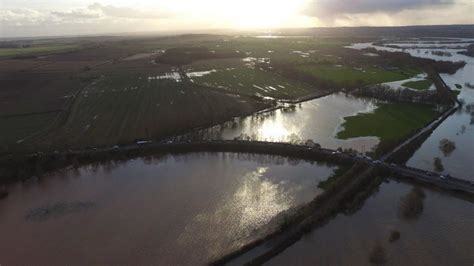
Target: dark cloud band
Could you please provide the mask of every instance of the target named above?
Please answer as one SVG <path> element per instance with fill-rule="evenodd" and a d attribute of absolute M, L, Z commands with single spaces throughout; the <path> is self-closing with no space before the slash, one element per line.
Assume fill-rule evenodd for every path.
<path fill-rule="evenodd" d="M 342 14 L 354 14 L 380 12 L 397 12 L 408 9 L 412 9 L 433 6 L 446 5 L 450 5 L 454 4 L 455 0 L 313 0 L 308 6 L 305 13 L 309 15 L 320 17 L 327 17 Z"/>

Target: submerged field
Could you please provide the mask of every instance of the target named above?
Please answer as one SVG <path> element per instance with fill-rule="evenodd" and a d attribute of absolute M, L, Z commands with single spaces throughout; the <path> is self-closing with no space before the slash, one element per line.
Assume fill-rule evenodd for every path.
<path fill-rule="evenodd" d="M 294 99 L 312 94 L 324 94 L 324 90 L 319 90 L 306 83 L 295 80 L 291 80 L 282 76 L 261 68 L 256 67 L 255 64 L 258 59 L 254 58 L 246 58 L 242 59 L 236 59 L 223 65 L 218 62 L 212 61 L 219 67 L 215 68 L 209 68 L 203 72 L 195 69 L 203 69 L 203 65 L 210 64 L 206 62 L 199 62 L 188 66 L 189 70 L 187 72 L 192 82 L 224 91 L 230 93 L 261 97 L 267 97 L 279 99 Z"/>
<path fill-rule="evenodd" d="M 427 81 L 449 64 L 419 60 L 399 53 L 392 56 L 374 50 L 360 51 L 343 48 L 355 39 L 300 36 L 268 38 L 242 36 L 184 35 L 167 37 L 143 36 L 82 39 L 81 50 L 32 51 L 31 56 L 11 56 L 0 61 L 0 174 L 5 182 L 22 180 L 14 184 L 0 185 L 0 234 L 5 241 L 0 241 L 0 263 L 45 264 L 143 264 L 204 265 L 221 258 L 258 239 L 258 246 L 230 263 L 239 265 L 255 253 L 277 251 L 269 265 L 314 264 L 370 264 L 372 250 L 380 251 L 388 264 L 463 264 L 472 262 L 472 238 L 469 234 L 472 202 L 456 192 L 435 193 L 421 184 L 405 185 L 406 179 L 392 180 L 402 167 L 388 167 L 389 161 L 380 162 L 353 156 L 352 151 L 380 157 L 436 118 L 451 106 L 411 103 L 425 93 L 439 98 L 442 90 Z M 432 157 L 440 153 L 439 145 L 449 132 L 458 136 L 456 151 L 443 157 L 447 164 L 469 164 L 469 154 L 463 152 L 471 143 L 474 105 L 467 103 L 450 117 L 463 116 L 455 123 L 449 118 L 431 135 L 430 149 L 419 156 L 432 166 Z M 277 152 L 288 146 L 250 141 L 288 142 L 303 159 L 243 152 L 243 147 L 266 147 L 253 152 Z M 185 149 L 214 150 L 223 145 L 211 140 L 241 140 L 230 143 L 239 153 L 207 152 L 185 153 Z M 441 190 L 452 179 L 432 175 Z M 356 91 L 371 91 L 369 87 L 382 88 L 371 95 L 358 98 Z M 273 244 L 297 241 L 285 250 L 274 248 Z M 45 47 L 59 45 L 46 41 L 34 44 Z M 358 161 L 353 165 L 338 165 L 337 161 Z M 465 97 L 470 83 L 465 83 L 460 97 Z M 265 238 L 270 232 L 283 233 L 275 238 Z M 411 95 L 395 97 L 403 89 Z M 313 158 L 330 157 L 327 163 Z M 369 86 L 380 83 L 398 86 Z"/>
<path fill-rule="evenodd" d="M 413 89 L 422 91 L 424 90 L 428 90 L 433 84 L 433 82 L 429 80 L 422 80 L 418 81 L 413 81 L 402 84 L 402 86 L 404 86 Z"/>
<path fill-rule="evenodd" d="M 407 79 L 419 74 L 416 70 L 411 69 L 399 70 L 387 70 L 380 67 L 354 67 L 338 65 L 301 65 L 297 69 L 318 79 L 329 81 L 340 86 L 359 86 L 377 84 L 401 80 Z"/>
<path fill-rule="evenodd" d="M 125 161 L 120 163 L 108 162 L 100 165 L 95 164 L 56 173 L 42 182 L 34 182 L 13 188 L 8 198 L 0 201 L 0 208 L 3 214 L 0 218 L 0 233 L 5 241 L 0 242 L 0 250 L 12 250 L 6 253 L 2 252 L 2 262 L 14 264 L 67 264 L 72 260 L 80 264 L 150 264 L 187 265 L 204 265 L 260 237 L 269 228 L 278 227 L 282 218 L 279 214 L 291 208 L 307 202 L 323 192 L 316 186 L 333 172 L 334 166 L 276 156 L 226 153 L 192 153 L 177 155 L 159 155 Z"/>
<path fill-rule="evenodd" d="M 421 189 L 415 185 L 407 183 L 401 183 L 389 179 L 367 200 L 361 208 L 351 213 L 339 214 L 328 223 L 306 235 L 300 240 L 265 264 L 273 266 L 284 265 L 377 265 L 370 263 L 372 249 L 379 244 L 386 255 L 386 265 L 469 265 L 474 258 L 472 250 L 473 239 L 468 232 L 474 230 L 472 206 L 472 201 L 454 197 L 450 193 L 429 189 L 422 189 L 423 197 L 416 202 L 422 207 L 417 210 L 415 214 L 407 217 L 400 213 L 404 208 L 404 198 Z M 393 237 L 394 233 L 398 232 L 398 238 Z"/>

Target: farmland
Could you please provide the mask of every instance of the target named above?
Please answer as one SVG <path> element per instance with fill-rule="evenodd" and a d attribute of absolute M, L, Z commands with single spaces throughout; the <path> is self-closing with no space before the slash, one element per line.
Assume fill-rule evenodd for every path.
<path fill-rule="evenodd" d="M 363 0 L 233 1 L 100 1 L 0 0 L 0 251 L 0 265 L 401 265 L 474 265 L 474 163 L 474 31 L 473 0 L 404 0 L 382 1 Z"/>
<path fill-rule="evenodd" d="M 20 48 L 0 48 L 0 58 L 11 57 L 27 57 L 45 55 L 50 54 L 67 52 L 76 50 L 80 46 L 74 45 L 48 45 L 46 46 L 40 46 Z"/>
<path fill-rule="evenodd" d="M 211 68 L 207 69 L 208 73 L 204 72 L 201 76 L 192 77 L 193 82 L 207 86 L 217 88 L 229 92 L 239 94 L 260 96 L 281 99 L 293 99 L 313 93 L 324 93 L 324 91 L 319 91 L 313 88 L 309 84 L 288 79 L 282 76 L 254 66 L 248 66 L 244 63 L 252 64 L 253 59 L 244 59 L 239 62 L 231 62 L 218 70 Z M 188 74 L 201 73 L 191 69 L 202 69 L 201 65 L 198 63 L 189 66 Z"/>
<path fill-rule="evenodd" d="M 0 61 L 0 98 L 3 127 L 5 131 L 0 150 L 5 153 L 48 151 L 87 148 L 129 143 L 141 140 L 158 140 L 188 131 L 197 127 L 211 126 L 233 118 L 249 115 L 257 111 L 276 106 L 281 101 L 288 102 L 323 96 L 347 87 L 356 87 L 409 78 L 421 72 L 422 65 L 408 57 L 399 56 L 389 62 L 381 56 L 369 56 L 343 48 L 354 39 L 304 37 L 268 39 L 243 36 L 203 35 L 184 35 L 165 37 L 110 37 L 73 40 L 47 40 L 28 43 L 29 47 L 15 49 L 32 52 L 28 58 L 9 57 Z"/>
<path fill-rule="evenodd" d="M 147 76 L 131 75 L 125 76 L 105 77 L 93 85 L 85 88 L 75 102 L 68 117 L 59 130 L 46 137 L 48 139 L 56 139 L 60 144 L 69 143 L 77 148 L 92 145 L 110 145 L 131 142 L 142 139 L 153 139 L 162 136 L 168 136 L 182 132 L 186 129 L 194 127 L 217 123 L 227 118 L 249 113 L 265 106 L 255 102 L 251 99 L 242 97 L 236 99 L 231 96 L 210 91 L 198 86 L 187 84 L 182 84 L 172 79 L 152 79 L 165 73 L 156 73 L 154 77 L 150 71 Z"/>
<path fill-rule="evenodd" d="M 410 78 L 419 73 L 415 70 L 408 69 L 406 70 L 386 70 L 382 68 L 370 67 L 350 67 L 339 65 L 320 65 L 316 66 L 312 65 L 304 65 L 297 68 L 299 70 L 312 76 L 318 79 L 332 82 L 340 86 L 370 85 L 406 79 Z"/>

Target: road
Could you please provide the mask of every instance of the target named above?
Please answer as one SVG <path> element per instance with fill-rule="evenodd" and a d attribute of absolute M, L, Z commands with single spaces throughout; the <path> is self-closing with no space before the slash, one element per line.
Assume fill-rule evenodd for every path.
<path fill-rule="evenodd" d="M 111 152 L 123 152 L 137 150 L 141 149 L 159 152 L 176 153 L 197 152 L 239 152 L 268 154 L 318 160 L 323 160 L 338 163 L 353 163 L 360 162 L 369 165 L 384 168 L 393 174 L 405 177 L 414 181 L 431 184 L 443 189 L 460 191 L 474 195 L 474 181 L 472 182 L 448 176 L 443 176 L 437 173 L 422 170 L 400 165 L 391 164 L 382 160 L 373 159 L 367 156 L 348 154 L 335 150 L 296 144 L 254 141 L 228 140 L 192 141 L 178 142 L 174 141 L 158 142 L 144 141 L 129 145 L 123 146 L 116 146 L 107 148 L 78 151 L 70 151 L 63 154 L 66 155 L 86 155 L 90 153 L 102 152 L 106 153 Z"/>
<path fill-rule="evenodd" d="M 459 105 L 456 105 L 451 108 L 445 112 L 439 117 L 435 120 L 426 126 L 418 132 L 413 136 L 409 138 L 399 145 L 394 149 L 388 153 L 381 157 L 381 161 L 385 161 L 391 157 L 406 146 L 422 135 L 437 128 L 440 124 L 455 112 L 459 107 Z"/>

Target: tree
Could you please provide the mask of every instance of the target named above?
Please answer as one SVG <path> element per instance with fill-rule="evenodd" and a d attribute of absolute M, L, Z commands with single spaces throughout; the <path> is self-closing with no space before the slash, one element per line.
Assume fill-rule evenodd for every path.
<path fill-rule="evenodd" d="M 418 188 L 419 187 L 414 187 L 408 194 L 401 198 L 399 208 L 399 214 L 401 218 L 408 219 L 414 219 L 418 217 L 422 212 L 424 208 L 424 204 L 423 202 L 426 196 L 422 189 Z"/>
<path fill-rule="evenodd" d="M 376 243 L 370 254 L 369 259 L 369 261 L 373 264 L 385 264 L 387 261 L 387 256 L 386 252 L 384 248 L 380 243 Z"/>
<path fill-rule="evenodd" d="M 8 192 L 7 191 L 4 187 L 0 187 L 0 199 L 6 198 L 8 196 Z"/>
<path fill-rule="evenodd" d="M 445 156 L 449 156 L 456 148 L 456 144 L 448 139 L 442 139 L 439 143 L 439 148 L 443 153 Z"/>
<path fill-rule="evenodd" d="M 305 146 L 312 147 L 316 146 L 315 145 L 315 142 L 311 139 L 309 139 L 305 142 Z"/>
<path fill-rule="evenodd" d="M 442 161 L 439 157 L 435 157 L 437 158 L 434 158 L 434 167 L 435 171 L 439 172 L 443 172 L 444 171 L 444 167 L 442 163 Z"/>
<path fill-rule="evenodd" d="M 389 242 L 393 243 L 394 242 L 400 239 L 401 235 L 399 231 L 397 230 L 392 230 L 389 237 Z"/>

